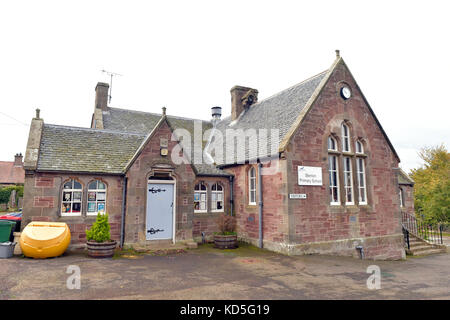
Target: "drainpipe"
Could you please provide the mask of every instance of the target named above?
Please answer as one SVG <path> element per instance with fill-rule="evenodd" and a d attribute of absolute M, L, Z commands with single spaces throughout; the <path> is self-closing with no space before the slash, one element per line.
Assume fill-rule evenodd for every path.
<path fill-rule="evenodd" d="M 127 185 L 127 178 L 125 175 L 123 178 L 123 190 L 122 209 L 121 229 L 120 238 L 120 247 L 123 248 L 124 241 L 124 237 L 125 229 L 124 230 L 125 224 L 125 219 L 126 205 Z"/>
<path fill-rule="evenodd" d="M 230 215 L 233 216 L 233 185 L 234 177 L 232 176 L 229 177 L 230 185 Z"/>
<path fill-rule="evenodd" d="M 259 248 L 263 248 L 263 233 L 262 226 L 263 228 L 263 223 L 262 219 L 263 219 L 262 213 L 263 207 L 262 186 L 262 176 L 261 172 L 262 170 L 262 166 L 261 162 L 258 162 L 258 187 L 259 207 Z"/>

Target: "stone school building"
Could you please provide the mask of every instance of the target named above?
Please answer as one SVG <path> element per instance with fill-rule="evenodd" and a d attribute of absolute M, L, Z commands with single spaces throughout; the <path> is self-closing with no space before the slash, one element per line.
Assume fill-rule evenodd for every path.
<path fill-rule="evenodd" d="M 72 245 L 82 245 L 86 242 L 85 230 L 93 223 L 98 212 L 107 212 L 110 218 L 112 237 L 125 246 L 155 243 L 209 240 L 217 229 L 215 221 L 220 213 L 236 215 L 238 239 L 267 249 L 289 254 L 333 254 L 359 257 L 361 247 L 367 259 L 403 259 L 405 255 L 400 217 L 402 203 L 411 203 L 410 180 L 400 189 L 399 179 L 404 183 L 406 178 L 399 168 L 400 159 L 346 64 L 337 50 L 335 60 L 329 69 L 259 102 L 257 89 L 239 86 L 231 88 L 231 115 L 222 116 L 219 107 L 214 107 L 211 122 L 168 115 L 163 107 L 162 114 L 108 107 L 108 84 L 97 83 L 95 105 L 90 129 L 45 123 L 38 110 L 31 124 L 24 165 L 26 172 L 23 217 L 23 226 L 34 220 L 67 222 L 72 234 Z M 227 133 L 268 130 L 269 139 L 263 152 L 253 152 L 256 145 L 244 137 L 244 145 L 229 141 Z M 190 137 L 200 137 L 200 146 L 193 141 Z"/>

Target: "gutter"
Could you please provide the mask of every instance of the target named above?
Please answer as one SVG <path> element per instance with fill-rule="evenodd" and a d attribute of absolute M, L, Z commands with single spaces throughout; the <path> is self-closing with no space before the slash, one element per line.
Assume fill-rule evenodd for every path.
<path fill-rule="evenodd" d="M 262 173 L 261 175 L 262 167 L 262 163 L 258 161 L 258 192 L 259 200 L 258 202 L 259 206 L 258 210 L 259 216 L 259 248 L 263 248 L 263 229 L 262 231 L 263 224 L 263 220 L 262 222 L 263 217 L 262 213 L 263 207 L 262 186 Z"/>
<path fill-rule="evenodd" d="M 126 205 L 127 185 L 127 178 L 125 175 L 123 178 L 123 189 L 122 208 L 121 226 L 120 235 L 120 247 L 123 248 L 125 231 L 124 226 L 125 228 L 125 221 Z"/>
<path fill-rule="evenodd" d="M 230 215 L 233 216 L 233 206 L 234 202 L 233 197 L 233 188 L 234 176 L 230 176 L 229 178 L 230 184 Z"/>

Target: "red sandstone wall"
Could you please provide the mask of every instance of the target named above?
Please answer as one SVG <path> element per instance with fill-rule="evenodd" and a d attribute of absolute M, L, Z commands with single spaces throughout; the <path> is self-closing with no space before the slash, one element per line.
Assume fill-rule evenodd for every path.
<path fill-rule="evenodd" d="M 263 197 L 263 240 L 267 242 L 286 242 L 288 239 L 287 198 L 286 191 L 286 180 L 284 160 L 278 161 L 279 168 L 278 172 L 272 175 L 262 175 Z M 238 230 L 238 236 L 256 243 L 259 237 L 258 192 L 256 199 L 257 205 L 249 205 L 249 201 L 248 170 L 254 165 L 257 170 L 257 165 L 248 164 L 227 168 L 227 171 L 234 174 L 234 199 Z M 257 185 L 259 183 L 257 175 Z"/>
<path fill-rule="evenodd" d="M 130 169 L 127 174 L 128 180 L 127 205 L 125 228 L 125 243 L 146 243 L 145 229 L 146 213 L 147 191 L 147 181 L 153 170 L 158 166 L 168 166 L 176 179 L 176 240 L 192 240 L 193 200 L 193 195 L 195 174 L 190 164 L 186 164 L 176 165 L 172 162 L 170 154 L 177 143 L 174 141 L 170 141 L 172 132 L 169 126 L 164 122 L 147 144 Z M 169 154 L 166 156 L 160 156 L 160 138 L 168 139 L 169 143 Z"/>
<path fill-rule="evenodd" d="M 23 215 L 21 227 L 23 229 L 30 221 L 48 221 L 63 222 L 67 223 L 71 231 L 71 244 L 78 244 L 86 242 L 85 230 L 91 226 L 97 217 L 86 215 L 87 201 L 87 185 L 93 180 L 102 180 L 107 186 L 106 210 L 109 215 L 109 220 L 111 227 L 111 238 L 115 240 L 120 240 L 121 209 L 122 207 L 122 178 L 118 176 L 78 175 L 47 173 L 36 173 L 32 175 L 26 174 L 25 179 Z M 61 207 L 62 187 L 65 181 L 75 179 L 81 183 L 83 187 L 83 198 L 81 216 L 61 216 Z"/>
<path fill-rule="evenodd" d="M 218 217 L 221 213 L 211 211 L 211 187 L 214 183 L 219 182 L 224 188 L 224 213 L 230 214 L 230 183 L 228 178 L 216 177 L 197 177 L 195 181 L 194 185 L 202 181 L 204 182 L 207 187 L 208 191 L 208 203 L 207 201 L 208 212 L 202 213 L 193 213 L 193 236 L 196 241 L 201 241 L 201 233 L 204 232 L 207 240 L 211 242 L 214 232 L 219 231 L 216 222 Z"/>
<path fill-rule="evenodd" d="M 415 215 L 414 200 L 414 190 L 413 186 L 407 185 L 402 185 L 398 186 L 403 190 L 403 206 L 400 211 L 406 212 L 414 216 Z"/>
<path fill-rule="evenodd" d="M 289 200 L 290 230 L 290 240 L 294 243 L 316 242 L 359 237 L 370 237 L 400 234 L 398 186 L 395 170 L 398 166 L 398 162 L 365 103 L 353 79 L 345 66 L 341 64 L 337 68 L 310 111 L 305 117 L 300 129 L 294 135 L 289 144 L 286 152 L 288 184 L 288 193 L 307 193 L 307 200 Z M 354 152 L 356 138 L 364 138 L 366 158 L 366 170 L 368 205 L 345 206 L 343 198 L 343 185 L 342 162 L 340 164 L 341 206 L 330 206 L 328 190 L 329 183 L 327 161 L 327 138 L 332 132 L 341 137 L 341 123 L 345 119 L 350 122 L 352 150 Z M 297 177 L 297 169 L 299 165 L 322 167 L 323 179 L 323 186 L 298 186 Z M 368 257 L 382 255 L 393 258 L 402 253 L 396 244 L 392 249 L 367 248 L 366 253 Z M 339 95 L 339 81 L 344 81 L 352 88 L 352 98 L 345 102 Z M 354 186 L 357 185 L 355 171 L 356 165 L 353 161 Z M 357 192 L 354 188 L 355 201 L 357 201 Z"/>

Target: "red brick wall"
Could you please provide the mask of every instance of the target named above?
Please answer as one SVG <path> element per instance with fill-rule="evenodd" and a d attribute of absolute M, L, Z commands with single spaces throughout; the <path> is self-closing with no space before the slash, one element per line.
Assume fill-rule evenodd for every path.
<path fill-rule="evenodd" d="M 289 200 L 290 243 L 301 243 L 331 241 L 341 239 L 372 237 L 401 234 L 397 177 L 394 168 L 398 168 L 398 162 L 361 95 L 356 84 L 345 66 L 341 64 L 337 68 L 310 111 L 305 117 L 300 129 L 293 136 L 288 146 L 286 154 L 287 163 L 288 193 L 307 193 L 307 200 Z M 364 139 L 366 158 L 366 170 L 368 205 L 345 206 L 343 198 L 343 185 L 342 160 L 340 164 L 341 206 L 331 206 L 328 192 L 327 137 L 333 133 L 340 139 L 341 135 L 341 124 L 344 119 L 349 121 L 351 133 L 351 146 L 354 153 L 356 138 Z M 323 186 L 298 186 L 297 177 L 297 169 L 298 165 L 322 167 Z M 395 242 L 393 252 L 379 248 L 366 248 L 366 257 L 375 257 L 382 256 L 384 251 L 389 258 L 402 256 L 402 249 Z M 340 81 L 344 81 L 352 88 L 352 98 L 345 101 L 339 95 Z M 357 185 L 355 170 L 357 164 L 353 162 L 352 166 L 354 179 L 353 186 Z M 358 200 L 356 187 L 354 189 L 355 204 Z"/>
<path fill-rule="evenodd" d="M 78 244 L 85 243 L 86 237 L 85 232 L 86 228 L 90 228 L 96 217 L 86 215 L 87 203 L 87 190 L 89 182 L 96 180 L 102 180 L 107 186 L 106 210 L 109 215 L 109 220 L 111 227 L 111 238 L 115 240 L 120 240 L 120 231 L 122 200 L 122 178 L 118 176 L 107 176 L 95 175 L 44 173 L 35 173 L 33 174 L 26 174 L 25 180 L 23 214 L 21 228 L 23 229 L 30 221 L 49 221 L 64 222 L 68 224 L 71 232 L 71 244 Z M 64 183 L 71 179 L 75 179 L 81 183 L 83 187 L 83 192 L 81 216 L 61 216 L 61 208 L 62 188 Z"/>
<path fill-rule="evenodd" d="M 175 165 L 171 159 L 171 153 L 173 149 L 177 144 L 175 141 L 171 141 L 171 130 L 165 121 L 155 133 L 140 154 L 127 173 L 128 180 L 127 205 L 125 227 L 125 243 L 135 243 L 146 244 L 146 232 L 145 227 L 146 221 L 147 184 L 148 179 L 154 171 L 168 171 L 175 177 L 176 183 L 176 240 L 192 240 L 193 202 L 193 194 L 195 174 L 190 164 Z M 169 153 L 167 156 L 160 156 L 160 138 L 168 139 L 169 143 L 168 147 Z M 157 169 L 157 167 L 166 167 L 169 169 Z"/>

